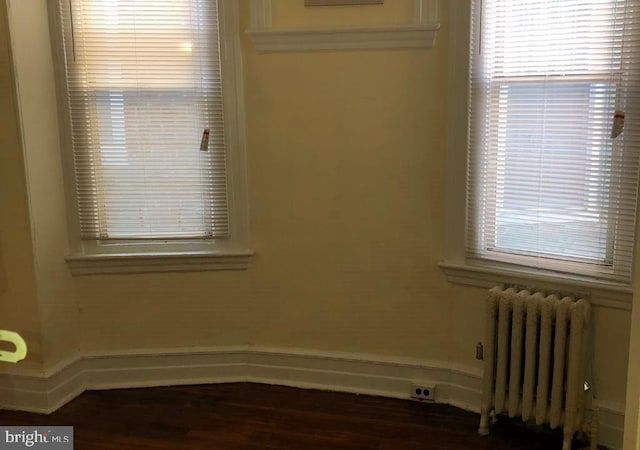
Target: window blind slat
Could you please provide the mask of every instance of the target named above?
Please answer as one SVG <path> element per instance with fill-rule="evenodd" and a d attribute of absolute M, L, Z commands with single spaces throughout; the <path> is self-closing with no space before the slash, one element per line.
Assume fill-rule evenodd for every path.
<path fill-rule="evenodd" d="M 68 103 L 70 111 L 78 204 L 82 237 L 86 239 L 154 239 L 228 237 L 229 231 L 223 106 L 216 2 L 207 0 L 70 0 L 60 3 L 66 63 Z M 210 129 L 208 151 L 199 150 L 204 129 Z"/>
<path fill-rule="evenodd" d="M 473 2 L 471 48 L 469 162 L 467 184 L 467 257 L 511 263 L 537 268 L 627 282 L 631 279 L 640 151 L 639 107 L 640 101 L 640 2 L 633 0 L 485 0 Z M 615 111 L 626 111 L 626 122 L 622 134 L 612 139 L 611 132 Z"/>

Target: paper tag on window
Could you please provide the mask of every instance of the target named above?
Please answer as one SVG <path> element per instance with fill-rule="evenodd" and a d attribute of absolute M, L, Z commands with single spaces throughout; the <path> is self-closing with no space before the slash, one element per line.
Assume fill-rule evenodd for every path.
<path fill-rule="evenodd" d="M 611 138 L 613 139 L 619 136 L 622 132 L 624 127 L 625 115 L 625 111 L 615 111 L 613 123 L 612 127 Z"/>
<path fill-rule="evenodd" d="M 203 131 L 200 147 L 200 151 L 208 151 L 208 147 L 209 141 L 210 129 L 206 127 Z"/>

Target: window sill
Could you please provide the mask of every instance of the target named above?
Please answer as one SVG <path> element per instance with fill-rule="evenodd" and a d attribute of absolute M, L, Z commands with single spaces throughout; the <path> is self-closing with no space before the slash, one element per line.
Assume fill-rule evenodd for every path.
<path fill-rule="evenodd" d="M 497 285 L 508 284 L 522 285 L 563 292 L 572 292 L 585 296 L 593 305 L 624 310 L 631 310 L 633 294 L 633 289 L 629 284 L 610 282 L 540 271 L 490 265 L 477 265 L 448 261 L 443 261 L 437 264 L 444 272 L 451 283 L 489 289 Z"/>
<path fill-rule="evenodd" d="M 253 258 L 254 252 L 250 250 L 245 251 L 212 253 L 214 252 L 162 253 L 128 253 L 92 255 L 76 254 L 68 255 L 66 259 L 72 275 L 163 272 L 184 272 L 230 270 L 246 270 Z"/>

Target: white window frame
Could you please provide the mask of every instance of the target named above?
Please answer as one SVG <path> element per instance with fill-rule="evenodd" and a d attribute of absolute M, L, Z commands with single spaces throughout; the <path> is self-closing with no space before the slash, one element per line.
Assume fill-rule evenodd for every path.
<path fill-rule="evenodd" d="M 252 36 L 257 52 L 287 52 L 292 51 L 351 50 L 402 48 L 433 48 L 440 26 L 438 20 L 438 0 L 413 0 L 413 23 L 390 25 L 312 27 L 288 28 L 274 27 L 272 23 L 271 0 L 250 0 L 251 14 L 251 25 L 247 32 Z"/>
<path fill-rule="evenodd" d="M 564 292 L 574 292 L 588 297 L 594 305 L 630 311 L 633 295 L 632 284 L 599 280 L 585 276 L 565 274 L 511 264 L 466 258 L 466 201 L 467 141 L 469 126 L 469 68 L 471 21 L 471 2 L 467 0 L 450 0 L 448 110 L 446 180 L 446 224 L 445 239 L 446 257 L 439 265 L 451 283 L 482 288 L 490 288 L 497 285 L 508 284 Z"/>
<path fill-rule="evenodd" d="M 240 40 L 238 0 L 218 0 L 220 51 L 223 81 L 223 94 L 227 164 L 229 223 L 229 239 L 166 240 L 116 241 L 80 240 L 80 231 L 70 130 L 70 118 L 65 87 L 66 79 L 60 21 L 57 11 L 60 0 L 48 0 L 54 64 L 57 85 L 61 148 L 65 181 L 69 236 L 71 254 L 65 258 L 73 275 L 109 273 L 189 271 L 247 269 L 254 253 L 250 246 L 248 193 L 247 188 L 245 142 L 245 119 L 242 60 Z"/>

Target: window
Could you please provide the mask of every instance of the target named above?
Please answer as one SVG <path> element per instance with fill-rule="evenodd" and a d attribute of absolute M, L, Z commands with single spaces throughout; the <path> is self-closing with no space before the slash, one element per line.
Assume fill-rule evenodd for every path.
<path fill-rule="evenodd" d="M 638 122 L 639 62 L 637 48 L 640 36 L 640 2 L 627 0 L 484 0 L 474 2 L 472 17 L 468 175 L 467 186 L 467 258 L 476 261 L 489 261 L 628 283 L 632 272 L 638 178 L 639 139 Z M 612 132 L 615 113 L 626 112 L 626 122 L 622 133 L 616 137 Z"/>
<path fill-rule="evenodd" d="M 169 260 L 171 255 L 247 252 L 246 201 L 242 139 L 241 84 L 237 38 L 237 7 L 236 2 L 207 0 L 60 0 L 57 11 L 64 61 L 64 104 L 69 123 L 66 146 L 71 147 L 74 185 L 72 209 L 75 213 L 80 238 L 77 251 L 81 256 L 114 255 L 137 255 L 161 254 Z"/>

